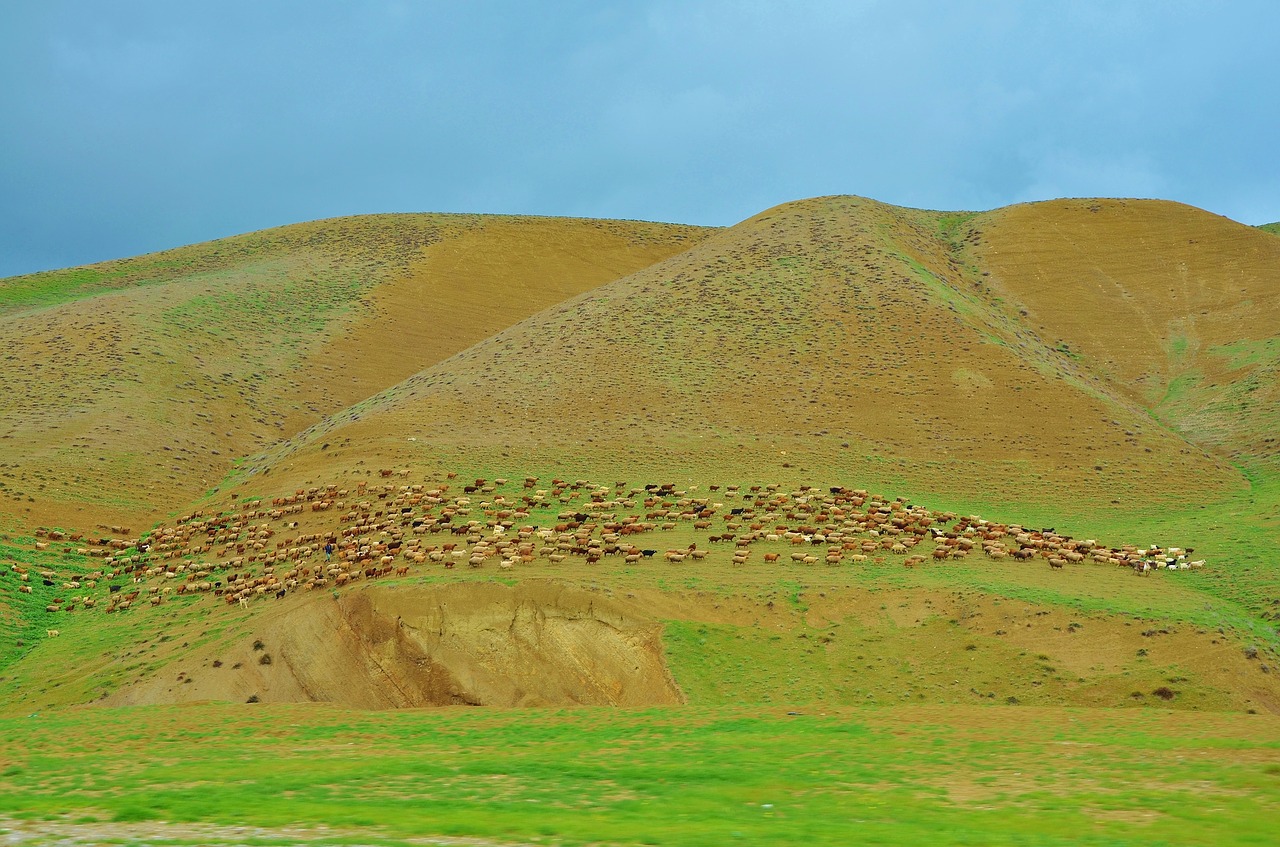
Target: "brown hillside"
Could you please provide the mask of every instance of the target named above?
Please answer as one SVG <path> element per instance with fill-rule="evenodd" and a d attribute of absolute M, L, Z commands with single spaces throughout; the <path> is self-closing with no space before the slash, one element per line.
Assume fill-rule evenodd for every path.
<path fill-rule="evenodd" d="M 631 706 L 680 703 L 681 696 L 665 665 L 659 637 L 661 626 L 632 603 L 549 582 L 527 580 L 513 587 L 486 581 L 431 587 L 401 585 L 343 594 L 337 601 L 301 595 L 262 611 L 252 622 L 254 637 L 216 644 L 185 655 L 177 662 L 179 681 L 168 666 L 164 674 L 121 689 L 103 702 L 107 705 L 214 700 L 278 702 L 335 702 L 359 708 L 389 708 L 452 705 L 530 706 L 586 704 Z"/>
<path fill-rule="evenodd" d="M 280 228 L 135 259 L 0 281 L 0 340 L 7 362 L 0 374 L 0 511 L 27 525 L 149 524 L 215 486 L 239 457 L 272 444 L 421 370 L 546 307 L 684 249 L 706 234 L 699 228 L 632 222 L 446 215 L 392 215 L 331 220 Z"/>
<path fill-rule="evenodd" d="M 532 317 L 306 433 L 296 444 L 253 461 L 253 473 L 272 472 L 271 488 L 331 481 L 364 464 L 459 465 L 603 477 L 628 470 L 651 478 L 864 480 L 1008 503 L 1157 501 L 1234 488 L 1241 480 L 1226 464 L 1152 421 L 1137 397 L 1126 395 L 985 296 L 962 245 L 952 243 L 957 222 L 967 217 L 911 211 L 857 198 L 837 197 L 786 204 L 708 238 L 689 250 Z M 248 491 L 263 486 L 252 474 L 241 481 Z M 1170 488 L 1171 473 L 1184 484 Z"/>
<path fill-rule="evenodd" d="M 1197 209 L 1165 201 L 1109 200 L 1065 200 L 1009 207 L 979 216 L 971 222 L 972 255 L 990 274 L 983 280 L 1050 345 L 1066 345 L 1091 372 L 1104 376 L 1113 389 L 1196 441 L 1240 458 L 1280 457 L 1280 241 L 1267 233 Z"/>

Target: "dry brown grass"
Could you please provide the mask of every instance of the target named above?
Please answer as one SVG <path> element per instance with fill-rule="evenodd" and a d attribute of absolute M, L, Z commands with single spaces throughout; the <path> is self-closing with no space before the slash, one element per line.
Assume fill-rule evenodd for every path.
<path fill-rule="evenodd" d="M 1280 346 L 1280 240 L 1217 215 L 1178 204 L 1159 201 L 1079 200 L 1014 206 L 975 218 L 972 254 L 990 274 L 983 282 L 1049 346 L 1067 345 L 1089 371 L 1105 379 L 1110 388 L 1183 433 L 1193 442 L 1235 458 L 1276 459 L 1280 450 Z"/>

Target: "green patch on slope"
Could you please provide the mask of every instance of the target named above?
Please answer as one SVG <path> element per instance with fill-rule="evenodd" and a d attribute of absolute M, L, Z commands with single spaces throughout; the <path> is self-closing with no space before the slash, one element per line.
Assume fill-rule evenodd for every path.
<path fill-rule="evenodd" d="M 1269 338 L 1267 339 L 1245 339 L 1229 344 L 1215 346 L 1209 349 L 1209 353 L 1226 359 L 1231 369 L 1240 369 L 1248 366 L 1273 365 L 1280 359 L 1280 338 Z"/>
<path fill-rule="evenodd" d="M 0 313 L 57 305 L 91 297 L 126 287 L 167 282 L 183 274 L 188 266 L 183 260 L 144 257 L 124 262 L 51 271 L 0 280 Z"/>

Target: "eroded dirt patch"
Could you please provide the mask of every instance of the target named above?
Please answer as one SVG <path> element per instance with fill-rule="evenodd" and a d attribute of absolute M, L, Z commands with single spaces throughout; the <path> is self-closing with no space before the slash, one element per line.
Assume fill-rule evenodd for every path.
<path fill-rule="evenodd" d="M 635 603 L 548 581 L 530 580 L 511 587 L 498 583 L 471 583 L 436 586 L 375 586 L 316 602 L 315 595 L 299 597 L 266 614 L 255 627 L 256 637 L 209 647 L 102 701 L 110 705 L 218 700 L 274 702 L 330 702 L 364 708 L 392 708 L 465 704 L 493 706 L 610 705 L 632 706 L 679 703 L 683 699 L 666 666 L 661 645 L 661 624 Z"/>

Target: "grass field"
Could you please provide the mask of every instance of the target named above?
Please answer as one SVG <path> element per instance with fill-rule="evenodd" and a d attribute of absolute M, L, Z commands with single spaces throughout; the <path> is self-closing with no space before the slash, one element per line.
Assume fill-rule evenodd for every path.
<path fill-rule="evenodd" d="M 324 707 L 197 707 L 42 713 L 0 721 L 0 815 L 71 822 L 202 822 L 229 825 L 331 827 L 306 843 L 396 844 L 416 835 L 463 835 L 516 843 L 664 845 L 785 844 L 896 844 L 1049 845 L 1270 845 L 1280 807 L 1280 725 L 1275 718 L 1002 707 L 904 707 L 887 709 L 685 708 L 627 711 L 588 709 L 512 712 L 461 710 L 356 713 Z"/>

